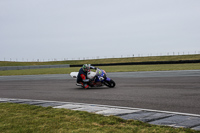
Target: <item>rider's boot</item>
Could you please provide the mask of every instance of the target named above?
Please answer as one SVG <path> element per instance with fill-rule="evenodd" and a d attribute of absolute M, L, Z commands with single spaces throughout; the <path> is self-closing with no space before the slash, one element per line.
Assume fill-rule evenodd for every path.
<path fill-rule="evenodd" d="M 83 87 L 83 88 L 88 89 L 89 87 L 89 85 L 88 84 L 84 84 Z"/>

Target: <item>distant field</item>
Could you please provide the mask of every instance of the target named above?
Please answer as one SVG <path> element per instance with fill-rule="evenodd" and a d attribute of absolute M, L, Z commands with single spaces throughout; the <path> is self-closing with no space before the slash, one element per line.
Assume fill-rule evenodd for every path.
<path fill-rule="evenodd" d="M 0 66 L 20 66 L 41 65 L 50 65 L 67 64 L 74 65 L 91 64 L 95 64 L 116 63 L 137 62 L 158 61 L 169 61 L 190 60 L 200 60 L 200 54 L 196 55 L 190 55 L 170 56 L 166 56 L 146 57 L 142 57 L 122 58 L 102 59 L 89 60 L 69 61 L 65 61 L 45 62 L 6 62 L 4 61 L 0 62 Z M 200 70 L 200 63 L 189 63 L 185 64 L 167 64 L 147 65 L 136 65 L 110 66 L 103 66 L 99 67 L 109 72 L 120 72 L 141 71 L 157 71 L 178 70 Z M 57 68 L 37 69 L 13 70 L 1 71 L 0 72 L 0 76 L 11 75 L 29 75 L 50 74 L 68 74 L 73 71 L 77 71 L 81 68 L 79 67 L 72 67 L 68 68 Z M 99 65 L 95 66 L 98 67 L 98 66 Z"/>
<path fill-rule="evenodd" d="M 102 59 L 84 60 L 73 60 L 61 61 L 43 62 L 14 62 L 4 61 L 0 61 L 0 66 L 23 66 L 40 65 L 51 65 L 68 64 L 73 65 L 90 64 L 97 64 L 114 63 L 120 63 L 135 62 L 139 62 L 156 61 L 171 61 L 188 60 L 200 60 L 200 54 L 195 54 L 197 55 L 187 55 L 169 56 L 157 56 L 143 57 L 139 57 L 121 58 L 114 58 Z"/>
<path fill-rule="evenodd" d="M 200 70 L 200 63 L 189 63 L 187 64 L 167 64 L 149 65 L 132 65 L 114 66 L 100 66 L 99 68 L 103 69 L 107 72 L 124 72 L 141 71 L 159 71 L 176 70 Z M 16 70 L 0 71 L 0 76 L 13 75 L 31 75 L 48 74 L 69 74 L 70 72 L 77 71 L 81 68 L 79 67 L 71 67 L 67 68 L 56 68 L 38 69 L 30 69 L 20 70 Z M 97 65 L 96 67 L 98 67 Z"/>

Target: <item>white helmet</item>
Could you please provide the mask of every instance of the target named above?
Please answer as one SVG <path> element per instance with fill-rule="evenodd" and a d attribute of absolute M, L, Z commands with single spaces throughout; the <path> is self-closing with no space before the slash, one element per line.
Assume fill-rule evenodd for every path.
<path fill-rule="evenodd" d="M 84 72 L 89 71 L 90 71 L 90 64 L 84 64 L 82 67 L 82 68 Z"/>

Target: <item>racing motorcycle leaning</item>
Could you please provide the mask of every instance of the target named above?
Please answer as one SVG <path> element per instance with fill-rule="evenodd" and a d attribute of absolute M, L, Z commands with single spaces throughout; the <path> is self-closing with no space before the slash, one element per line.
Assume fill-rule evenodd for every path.
<path fill-rule="evenodd" d="M 105 85 L 106 86 L 110 88 L 111 88 L 115 87 L 116 83 L 111 79 L 108 77 L 107 76 L 106 72 L 104 70 L 97 68 L 96 72 L 91 71 L 87 72 L 87 78 L 89 79 L 87 84 L 91 87 L 100 87 Z M 71 71 L 70 76 L 75 79 L 77 78 L 78 72 L 72 72 Z M 82 84 L 77 83 L 76 85 L 78 86 L 82 86 Z"/>

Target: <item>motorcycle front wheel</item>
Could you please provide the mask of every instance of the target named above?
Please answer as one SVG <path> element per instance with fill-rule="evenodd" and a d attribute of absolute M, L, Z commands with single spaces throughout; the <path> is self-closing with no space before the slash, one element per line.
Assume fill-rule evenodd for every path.
<path fill-rule="evenodd" d="M 105 81 L 104 84 L 110 88 L 114 88 L 116 84 L 112 79 L 109 81 Z"/>

